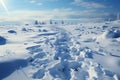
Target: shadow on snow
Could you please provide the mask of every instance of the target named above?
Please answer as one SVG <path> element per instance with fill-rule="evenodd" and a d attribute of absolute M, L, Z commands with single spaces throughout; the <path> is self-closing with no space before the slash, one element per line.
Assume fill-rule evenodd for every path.
<path fill-rule="evenodd" d="M 20 60 L 16 60 L 5 62 L 1 62 L 0 65 L 0 80 L 1 80 L 9 76 L 10 74 L 19 69 L 27 66 L 27 61 L 26 60 L 18 59 Z"/>

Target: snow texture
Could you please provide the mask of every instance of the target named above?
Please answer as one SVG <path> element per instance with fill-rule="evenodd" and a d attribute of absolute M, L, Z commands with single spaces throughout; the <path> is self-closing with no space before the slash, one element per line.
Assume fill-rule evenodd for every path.
<path fill-rule="evenodd" d="M 118 22 L 112 22 L 110 23 L 87 23 L 73 24 L 75 25 L 69 24 L 71 25 L 65 24 L 58 25 L 46 24 L 42 25 L 36 24 L 37 25 L 23 26 L 25 25 L 11 27 L 9 26 L 0 26 L 0 52 L 1 50 L 0 59 L 0 80 L 120 80 L 120 27 L 120 23 Z"/>

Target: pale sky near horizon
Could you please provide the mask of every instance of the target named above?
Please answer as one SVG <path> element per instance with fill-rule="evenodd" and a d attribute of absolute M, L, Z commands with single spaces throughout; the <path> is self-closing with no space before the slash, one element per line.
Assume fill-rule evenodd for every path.
<path fill-rule="evenodd" d="M 105 20 L 109 18 L 114 19 L 116 18 L 116 14 L 119 13 L 120 13 L 120 0 L 0 0 L 0 22 L 3 21 L 16 21 L 23 20 L 46 19 L 81 19 L 85 20 L 88 19 Z"/>

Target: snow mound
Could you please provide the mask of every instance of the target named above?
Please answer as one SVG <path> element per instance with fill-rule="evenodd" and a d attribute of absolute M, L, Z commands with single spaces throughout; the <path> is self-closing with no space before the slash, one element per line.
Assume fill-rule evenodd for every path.
<path fill-rule="evenodd" d="M 109 27 L 105 25 L 101 27 L 105 30 L 105 29 Z"/>
<path fill-rule="evenodd" d="M 5 45 L 6 43 L 6 39 L 4 37 L 0 36 L 0 45 Z"/>
<path fill-rule="evenodd" d="M 119 30 L 113 29 L 112 29 L 108 31 L 106 35 L 107 38 L 119 38 L 120 36 L 120 30 L 118 29 Z"/>

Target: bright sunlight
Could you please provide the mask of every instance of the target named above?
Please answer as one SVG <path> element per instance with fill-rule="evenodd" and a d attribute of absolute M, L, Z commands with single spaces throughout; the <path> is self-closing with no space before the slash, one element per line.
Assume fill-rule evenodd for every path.
<path fill-rule="evenodd" d="M 0 4 L 4 9 L 7 13 L 8 15 L 8 9 L 3 0 L 0 0 Z"/>

